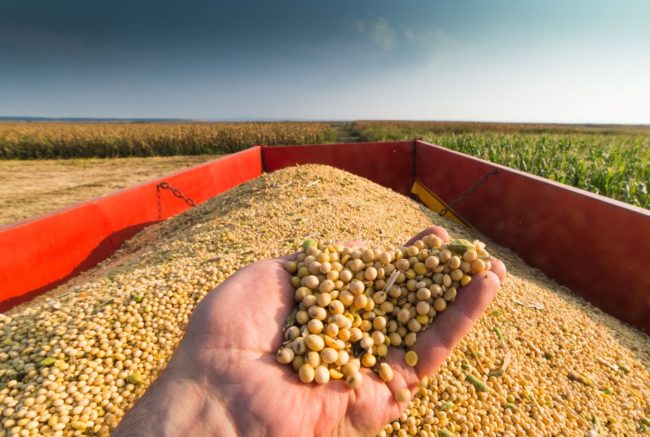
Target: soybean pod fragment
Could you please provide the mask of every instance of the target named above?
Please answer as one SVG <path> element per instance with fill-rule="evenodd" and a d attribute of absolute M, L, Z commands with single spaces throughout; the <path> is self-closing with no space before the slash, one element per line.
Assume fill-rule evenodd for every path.
<path fill-rule="evenodd" d="M 466 380 L 467 380 L 475 387 L 477 391 L 484 392 L 488 392 L 491 390 L 489 386 L 484 382 L 477 377 L 470 373 L 466 373 Z"/>

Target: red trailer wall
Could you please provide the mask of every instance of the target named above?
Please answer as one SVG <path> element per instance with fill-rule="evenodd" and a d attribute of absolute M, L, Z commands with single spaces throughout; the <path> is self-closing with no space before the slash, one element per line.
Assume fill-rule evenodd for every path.
<path fill-rule="evenodd" d="M 75 275 L 95 265 L 115 252 L 122 244 L 145 226 L 179 213 L 190 207 L 182 200 L 173 196 L 169 190 L 160 190 L 161 217 L 158 216 L 157 184 L 165 181 L 199 203 L 261 174 L 261 147 L 255 147 L 186 170 L 46 215 L 0 228 L 0 311 L 4 311 L 21 302 L 25 301 L 58 285 Z"/>
<path fill-rule="evenodd" d="M 145 226 L 158 220 L 156 185 L 164 179 L 198 202 L 204 200 L 261 174 L 263 160 L 265 170 L 272 171 L 297 164 L 316 163 L 332 165 L 362 176 L 407 195 L 415 178 L 447 203 L 454 199 L 489 169 L 497 167 L 497 173 L 456 208 L 460 215 L 489 237 L 519 254 L 524 260 L 618 318 L 650 332 L 650 270 L 646 267 L 650 248 L 650 215 L 648 211 L 419 141 L 341 144 L 316 146 L 256 147 L 206 164 L 48 215 L 0 229 L 0 310 L 5 310 L 61 283 L 112 254 L 123 242 Z M 162 219 L 183 211 L 189 207 L 165 189 L 161 193 Z"/>
<path fill-rule="evenodd" d="M 648 264 L 650 249 L 650 212 L 600 196 L 422 142 L 416 141 L 416 178 L 447 203 L 453 200 L 490 169 L 497 167 L 497 173 L 454 209 L 481 232 L 515 252 L 527 262 L 616 317 L 650 332 L 650 270 Z"/>
<path fill-rule="evenodd" d="M 413 141 L 337 144 L 306 146 L 265 147 L 263 151 L 264 169 L 270 172 L 283 168 L 299 164 L 317 163 L 333 166 L 361 176 L 406 195 L 410 192 L 413 180 L 414 163 L 413 158 Z"/>

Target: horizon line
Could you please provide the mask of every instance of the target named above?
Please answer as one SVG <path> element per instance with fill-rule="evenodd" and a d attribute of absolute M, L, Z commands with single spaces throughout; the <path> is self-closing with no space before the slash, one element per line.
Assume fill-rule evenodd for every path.
<path fill-rule="evenodd" d="M 0 115 L 0 122 L 45 122 L 49 121 L 72 122 L 178 122 L 212 123 L 275 122 L 305 122 L 328 123 L 339 123 L 368 121 L 375 122 L 413 122 L 446 123 L 481 124 L 541 125 L 591 126 L 617 126 L 640 127 L 650 127 L 650 123 L 627 123 L 605 122 L 575 122 L 553 121 L 515 121 L 491 120 L 432 119 L 390 118 L 315 118 L 281 117 L 239 117 L 195 118 L 163 117 L 94 117 L 72 116 L 53 117 L 45 116 L 6 116 Z"/>

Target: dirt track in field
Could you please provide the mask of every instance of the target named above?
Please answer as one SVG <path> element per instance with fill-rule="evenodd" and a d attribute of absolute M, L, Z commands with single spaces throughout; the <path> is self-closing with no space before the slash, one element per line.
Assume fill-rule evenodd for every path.
<path fill-rule="evenodd" d="M 50 160 L 24 161 L 18 160 L 0 161 L 0 226 L 53 211 L 83 201 L 96 197 L 188 167 L 216 158 L 210 155 L 165 157 Z"/>

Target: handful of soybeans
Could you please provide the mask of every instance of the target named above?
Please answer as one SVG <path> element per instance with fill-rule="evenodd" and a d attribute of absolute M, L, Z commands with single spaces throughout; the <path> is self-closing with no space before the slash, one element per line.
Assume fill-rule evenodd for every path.
<path fill-rule="evenodd" d="M 390 346 L 408 349 L 404 359 L 407 365 L 416 366 L 418 355 L 409 348 L 415 344 L 418 334 L 454 301 L 460 289 L 471 281 L 471 275 L 491 269 L 490 256 L 480 241 L 455 240 L 445 245 L 438 236 L 428 235 L 409 246 L 388 250 L 348 247 L 328 242 L 318 243 L 312 240 L 305 240 L 296 260 L 286 262 L 285 269 L 292 274 L 291 283 L 295 290 L 296 306 L 285 324 L 283 344 L 277 353 L 278 363 L 292 365 L 302 382 L 324 384 L 332 380 L 345 380 L 349 388 L 356 389 L 362 384 L 363 377 L 360 369 L 364 367 L 372 369 L 385 381 L 393 380 L 393 369 L 384 361 L 388 354 Z"/>

